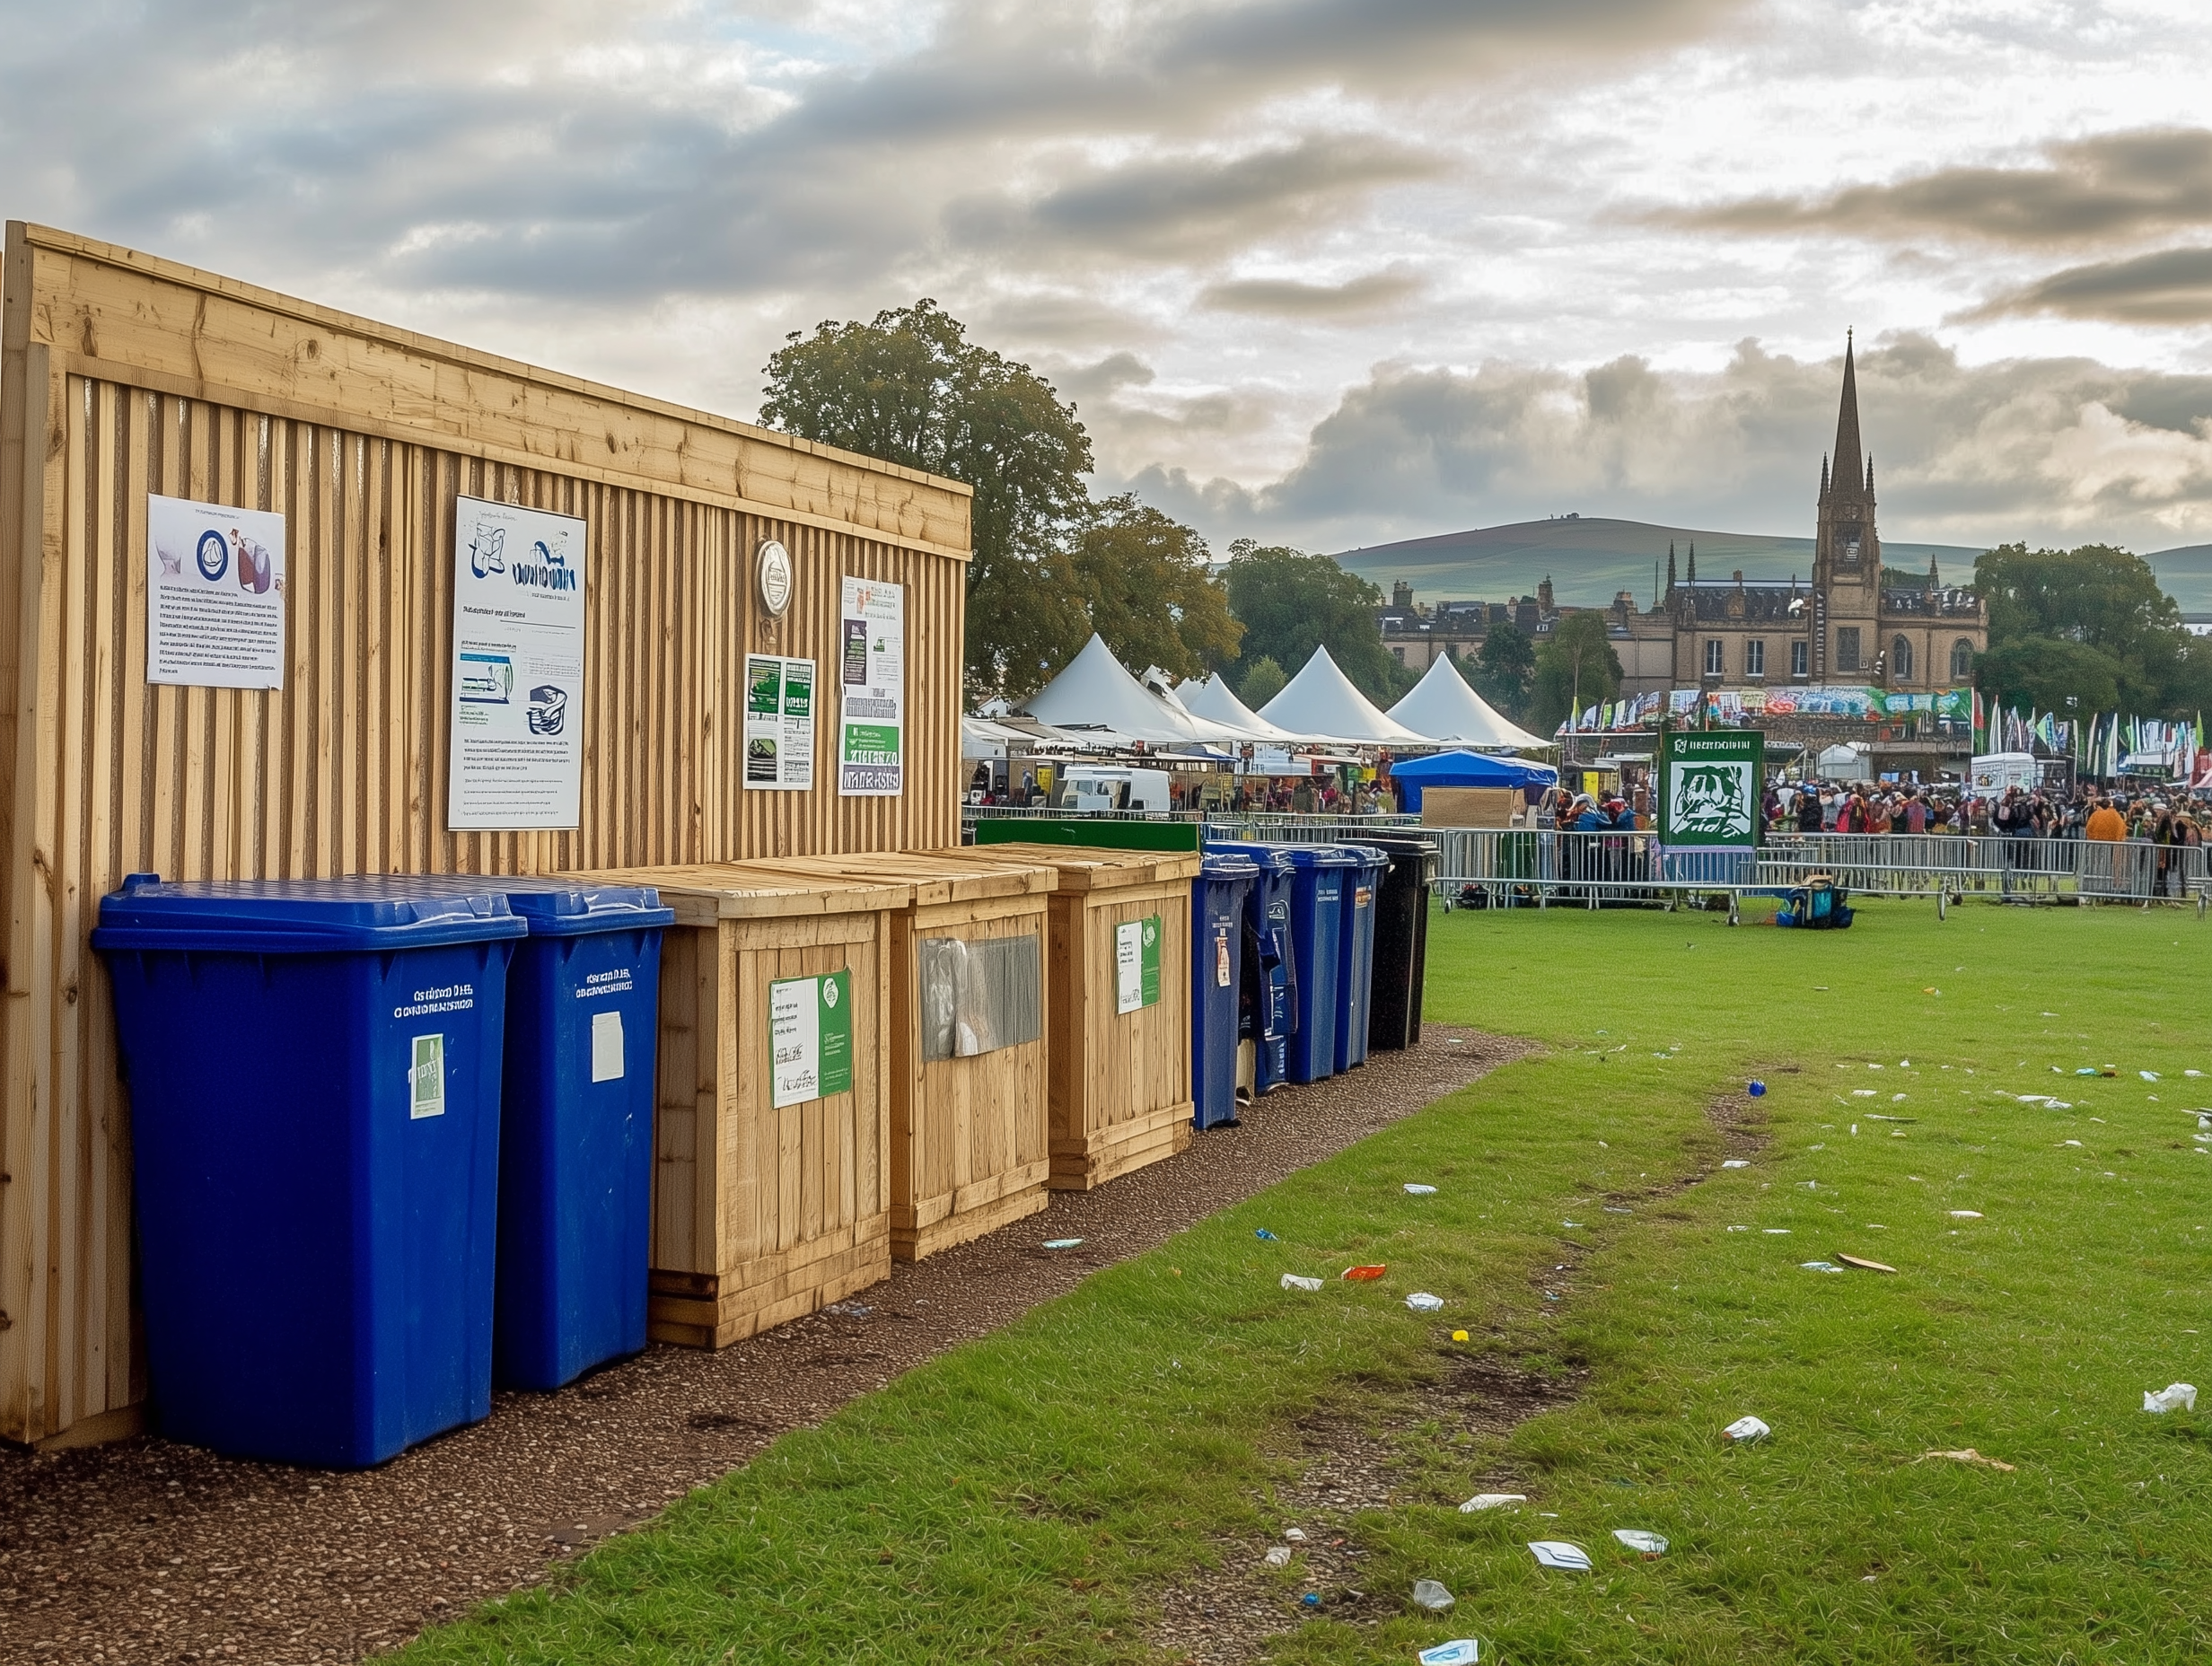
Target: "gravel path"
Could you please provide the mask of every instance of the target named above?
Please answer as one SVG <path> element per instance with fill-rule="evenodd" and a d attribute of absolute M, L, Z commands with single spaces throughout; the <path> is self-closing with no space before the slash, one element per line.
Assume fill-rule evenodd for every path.
<path fill-rule="evenodd" d="M 482 1600 L 543 1579 L 551 1565 L 742 1464 L 771 1442 L 961 1342 L 989 1332 L 1112 1264 L 1344 1147 L 1529 1050 L 1523 1043 L 1430 1025 L 1417 1050 L 1378 1054 L 1355 1074 L 1268 1096 L 1235 1127 L 1200 1135 L 1188 1153 L 1084 1194 L 1057 1194 L 1049 1211 L 910 1267 L 850 1302 L 715 1354 L 659 1346 L 554 1395 L 500 1394 L 488 1420 L 414 1450 L 373 1472 L 328 1474 L 229 1460 L 152 1437 L 46 1456 L 0 1448 L 0 1662 L 350 1662 L 388 1649 Z M 1081 1236 L 1080 1250 L 1045 1252 L 1042 1240 Z"/>

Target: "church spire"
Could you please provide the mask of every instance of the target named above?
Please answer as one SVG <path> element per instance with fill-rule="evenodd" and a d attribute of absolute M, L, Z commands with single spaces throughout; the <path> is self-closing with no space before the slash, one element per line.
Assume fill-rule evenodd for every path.
<path fill-rule="evenodd" d="M 1828 453 L 1823 453 L 1821 469 L 1820 502 L 1825 502 L 1830 488 L 1830 460 Z"/>
<path fill-rule="evenodd" d="M 1677 587 L 1676 547 L 1671 539 L 1667 558 L 1666 583 L 1667 589 L 1670 593 Z"/>
<path fill-rule="evenodd" d="M 1697 577 L 1694 540 L 1689 545 L 1688 555 L 1687 577 L 1689 583 L 1695 583 Z"/>
<path fill-rule="evenodd" d="M 1852 335 L 1848 331 L 1846 358 L 1834 457 L 1834 479 L 1838 484 L 1848 478 L 1856 485 L 1862 474 L 1862 450 L 1855 367 L 1855 351 Z"/>

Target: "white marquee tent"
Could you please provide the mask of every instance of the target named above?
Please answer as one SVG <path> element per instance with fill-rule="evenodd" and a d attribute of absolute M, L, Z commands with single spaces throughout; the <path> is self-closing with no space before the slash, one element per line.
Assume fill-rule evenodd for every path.
<path fill-rule="evenodd" d="M 1435 744 L 1429 738 L 1400 724 L 1374 706 L 1351 683 L 1321 644 L 1293 680 L 1261 710 L 1260 715 L 1280 728 L 1300 735 L 1328 736 L 1337 741 L 1357 745 L 1425 746 Z"/>
<path fill-rule="evenodd" d="M 1027 702 L 1027 715 L 1079 741 L 1094 736 L 1154 745 L 1182 746 L 1242 742 L 1251 738 L 1230 728 L 1191 715 L 1143 686 L 1119 662 L 1096 633 L 1051 684 Z"/>
<path fill-rule="evenodd" d="M 1421 681 L 1391 708 L 1387 715 L 1397 723 L 1435 741 L 1488 750 L 1514 750 L 1550 745 L 1502 716 L 1466 683 L 1448 655 L 1435 659 Z"/>
<path fill-rule="evenodd" d="M 1286 747 L 1306 743 L 1316 738 L 1283 730 L 1250 709 L 1229 687 L 1224 678 L 1217 673 L 1204 680 L 1186 680 L 1177 690 L 1186 710 L 1198 716 L 1247 732 L 1255 740 L 1271 745 Z"/>

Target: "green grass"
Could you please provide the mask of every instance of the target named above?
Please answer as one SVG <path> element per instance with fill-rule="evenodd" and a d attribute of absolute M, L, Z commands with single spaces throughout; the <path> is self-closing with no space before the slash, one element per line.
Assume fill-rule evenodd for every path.
<path fill-rule="evenodd" d="M 1143 1661 L 1149 1606 L 1168 1583 L 1245 1576 L 1256 1542 L 1291 1521 L 1275 1504 L 1295 1419 L 1319 1413 L 1373 1423 L 1470 1348 L 1589 1373 L 1583 1397 L 1497 1441 L 1434 1425 L 1407 1434 L 1400 1505 L 1356 1521 L 1377 1593 L 1438 1576 L 1461 1597 L 1448 1623 L 1405 1610 L 1374 1627 L 1319 1616 L 1271 1645 L 1285 1662 L 1409 1662 L 1418 1645 L 1470 1634 L 1503 1662 L 2182 1662 L 2212 1658 L 2207 1417 L 2142 1414 L 2141 1392 L 2180 1378 L 2212 1388 L 2207 1281 L 2212 1171 L 2184 1109 L 2212 1103 L 2206 1021 L 2209 934 L 2190 914 L 1873 907 L 1844 934 L 1726 928 L 1716 916 L 1567 911 L 1439 915 L 1431 939 L 1430 1016 L 1541 1039 L 1548 1049 L 1087 1284 L 1011 1328 L 908 1375 L 563 1572 L 557 1588 L 511 1597 L 412 1644 L 405 1662 Z M 1707 1104 L 1760 1074 L 1771 1142 L 1751 1167 L 1641 1198 L 1719 1160 Z M 1452 1506 L 1497 1473 L 1519 1475 L 1529 1512 L 1463 1516 Z M 1357 1259 L 1390 1263 L 1382 1285 L 1284 1293 L 1281 1272 L 1332 1273 Z M 1541 1572 L 1523 1547 L 1534 1537 L 1572 1539 L 1595 1557 L 1592 1576 Z M 1894 1264 L 1898 1277 L 1800 1270 L 1838 1250 Z M 1660 1530 L 1673 1548 L 1646 1563 L 1612 1543 L 1617 1526 Z M 1774 1425 L 1769 1442 L 1729 1451 L 1717 1431 L 1747 1411 Z M 2013 1473 L 1915 1458 L 1967 1446 L 2018 1466 Z M 1402 1307 L 1415 1288 L 1447 1297 L 1443 1324 Z M 2053 1093 L 2072 1109 L 2023 1105 L 2021 1093 Z M 2051 1074 L 2111 1064 L 2116 1079 Z"/>

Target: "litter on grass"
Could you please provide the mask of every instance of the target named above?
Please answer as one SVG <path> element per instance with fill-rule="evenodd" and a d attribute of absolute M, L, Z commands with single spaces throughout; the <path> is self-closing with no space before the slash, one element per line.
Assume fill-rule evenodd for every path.
<path fill-rule="evenodd" d="M 1409 1310 L 1418 1312 L 1434 1312 L 1441 1310 L 1444 1304 L 1443 1299 L 1431 1293 L 1418 1292 L 1408 1295 L 1405 1304 Z"/>
<path fill-rule="evenodd" d="M 1591 1572 L 1593 1565 L 1587 1553 L 1579 1547 L 1567 1541 L 1540 1540 L 1529 1542 L 1528 1547 L 1541 1566 L 1567 1571 Z"/>
<path fill-rule="evenodd" d="M 2145 1070 L 2139 1070 L 2137 1074 L 2140 1078 L 2146 1082 L 2155 1082 L 2160 1080 L 2159 1073 Z"/>
<path fill-rule="evenodd" d="M 1769 1425 L 1755 1416 L 1745 1416 L 1728 1425 L 1722 1431 L 1724 1438 L 1734 1443 L 1744 1443 L 1763 1438 L 1771 1433 Z"/>
<path fill-rule="evenodd" d="M 1268 1229 L 1261 1228 L 1255 1231 L 1255 1237 L 1260 1240 L 1268 1241 L 1280 1241 L 1277 1235 Z"/>
<path fill-rule="evenodd" d="M 1647 1556 L 1663 1556 L 1670 1543 L 1663 1535 L 1642 1530 L 1621 1529 L 1613 1530 L 1613 1537 L 1623 1545 Z"/>
<path fill-rule="evenodd" d="M 1301 1529 L 1295 1527 L 1285 1530 L 1284 1536 L 1286 1540 L 1293 1542 L 1303 1542 L 1306 1538 L 1304 1531 Z"/>
<path fill-rule="evenodd" d="M 1469 1340 L 1469 1333 L 1463 1329 L 1456 1329 L 1452 1334 L 1452 1339 L 1456 1343 L 1463 1343 Z"/>
<path fill-rule="evenodd" d="M 1584 1223 L 1575 1221 L 1563 1219 L 1561 1223 L 1563 1228 L 1571 1229 L 1580 1229 Z"/>
<path fill-rule="evenodd" d="M 1744 1169 L 1750 1166 L 1748 1160 L 1739 1159 L 1728 1159 L 1723 1161 L 1722 1169 L 1728 1170 Z"/>
<path fill-rule="evenodd" d="M 1300 1605 L 1308 1609 L 1319 1609 L 1321 1600 L 1319 1592 L 1308 1591 L 1300 1597 Z"/>
<path fill-rule="evenodd" d="M 1475 1639 L 1456 1639 L 1421 1651 L 1417 1656 L 1418 1666 L 1476 1666 L 1479 1660 L 1479 1644 Z"/>
<path fill-rule="evenodd" d="M 1955 1209 L 1948 1212 L 1951 1218 L 1965 1220 L 1977 1220 L 1984 1218 L 1982 1212 L 1962 1209 Z"/>
<path fill-rule="evenodd" d="M 1042 1247 L 1048 1250 L 1058 1250 L 1070 1249 L 1080 1246 L 1084 1241 L 1082 1237 L 1045 1241 Z"/>
<path fill-rule="evenodd" d="M 1406 1183 L 1402 1188 L 1407 1194 L 1418 1196 L 1435 1195 L 1438 1188 L 1433 1185 L 1416 1183 Z"/>
<path fill-rule="evenodd" d="M 1286 1273 L 1282 1276 L 1280 1283 L 1282 1289 L 1308 1292 L 1318 1292 L 1323 1288 L 1324 1281 L 1319 1277 L 1310 1277 Z"/>
<path fill-rule="evenodd" d="M 1848 1267 L 1893 1275 L 1898 1271 L 1895 1267 L 1870 1259 L 1837 1252 L 1835 1258 Z"/>
<path fill-rule="evenodd" d="M 1747 1091 L 1750 1096 L 1755 1098 L 1763 1097 L 1767 1090 L 1764 1082 L 1754 1078 L 1748 1084 Z"/>
<path fill-rule="evenodd" d="M 1474 1513 L 1525 1504 L 1528 1500 L 1525 1495 L 1505 1493 L 1485 1493 L 1476 1495 L 1459 1507 L 1462 1513 Z"/>
<path fill-rule="evenodd" d="M 1813 1260 L 1800 1264 L 1803 1269 L 1824 1273 L 1841 1274 L 1845 1269 L 1841 1267 L 1826 1260 Z"/>
<path fill-rule="evenodd" d="M 1287 1565 L 1292 1559 L 1293 1550 L 1287 1544 L 1269 1548 L 1265 1555 L 1266 1565 L 1274 1567 L 1283 1567 Z"/>
<path fill-rule="evenodd" d="M 1379 1279 L 1385 1276 L 1388 1267 L 1383 1264 L 1371 1264 L 1347 1267 L 1340 1276 L 1343 1280 L 1354 1282 L 1368 1282 Z"/>
<path fill-rule="evenodd" d="M 1416 1580 L 1412 1593 L 1412 1600 L 1416 1606 L 1433 1612 L 1445 1611 L 1454 1606 L 1455 1599 L 1451 1591 L 1439 1582 L 1429 1579 Z"/>
<path fill-rule="evenodd" d="M 1789 1235 L 1792 1229 L 1778 1229 L 1770 1228 L 1761 1230 L 1768 1235 Z"/>
<path fill-rule="evenodd" d="M 2164 1390 L 2145 1393 L 2143 1408 L 2146 1412 L 2163 1415 L 2179 1408 L 2194 1412 L 2198 1390 L 2191 1385 L 2176 1381 Z"/>
<path fill-rule="evenodd" d="M 1913 1461 L 1919 1462 L 1931 1459 L 1936 1459 L 1986 1467 L 1997 1471 L 2010 1473 L 2015 1471 L 2016 1466 L 1987 1457 L 1973 1448 L 1948 1451 L 1930 1450 L 1924 1452 L 1921 1458 Z"/>

